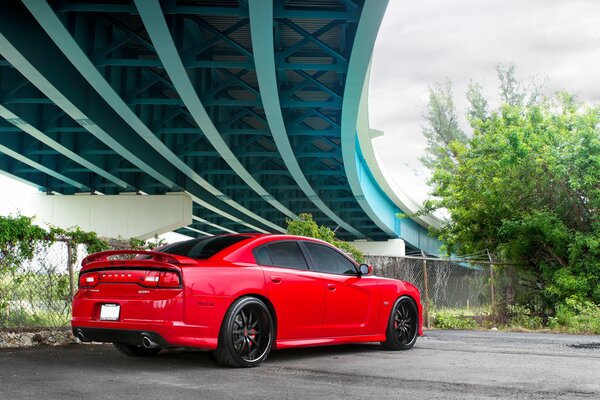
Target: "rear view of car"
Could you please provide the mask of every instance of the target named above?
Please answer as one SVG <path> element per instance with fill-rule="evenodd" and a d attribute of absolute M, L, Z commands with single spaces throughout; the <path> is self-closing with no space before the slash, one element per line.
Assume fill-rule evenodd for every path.
<path fill-rule="evenodd" d="M 172 327 L 183 318 L 184 300 L 180 259 L 160 253 L 126 251 L 128 252 L 108 252 L 100 253 L 86 259 L 79 277 L 79 288 L 73 301 L 73 315 L 72 324 L 74 334 L 82 341 L 114 342 L 116 348 L 127 354 L 145 355 L 157 353 L 162 345 L 166 345 L 172 336 Z M 128 254 L 144 255 L 144 259 L 121 260 L 113 260 L 109 258 Z"/>
<path fill-rule="evenodd" d="M 195 345 L 201 347 L 205 331 L 200 327 L 187 325 L 185 319 L 185 269 L 197 267 L 205 259 L 249 237 L 238 235 L 207 238 L 177 243 L 161 248 L 159 252 L 125 250 L 102 252 L 89 256 L 83 261 L 79 279 L 79 288 L 73 300 L 72 328 L 74 335 L 82 341 L 111 342 L 124 354 L 141 356 L 157 354 L 163 347 Z M 128 256 L 137 256 L 132 259 L 123 259 Z M 191 337 L 196 339 L 191 342 L 186 339 Z"/>

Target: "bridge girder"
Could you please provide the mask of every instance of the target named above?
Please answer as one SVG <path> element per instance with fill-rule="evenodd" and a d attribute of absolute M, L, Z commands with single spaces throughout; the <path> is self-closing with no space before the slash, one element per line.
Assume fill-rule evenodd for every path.
<path fill-rule="evenodd" d="M 362 178 L 353 172 L 356 155 L 349 156 L 350 125 L 344 121 L 345 109 L 359 110 L 348 97 L 356 95 L 356 59 L 362 56 L 368 63 L 376 29 L 386 2 L 369 0 L 309 1 L 231 1 L 220 4 L 167 0 L 105 1 L 51 1 L 23 0 L 5 5 L 0 21 L 0 69 L 0 131 L 0 150 L 9 156 L 0 158 L 0 166 L 8 174 L 35 184 L 44 191 L 68 194 L 80 191 L 96 191 L 109 194 L 131 191 L 153 194 L 184 190 L 195 200 L 194 223 L 187 232 L 202 235 L 228 232 L 283 231 L 286 219 L 295 219 L 300 212 L 310 212 L 317 222 L 337 230 L 340 237 L 382 239 L 399 235 L 368 205 L 358 183 Z M 366 74 L 363 61 L 357 68 Z M 355 55 L 358 42 L 362 53 Z"/>

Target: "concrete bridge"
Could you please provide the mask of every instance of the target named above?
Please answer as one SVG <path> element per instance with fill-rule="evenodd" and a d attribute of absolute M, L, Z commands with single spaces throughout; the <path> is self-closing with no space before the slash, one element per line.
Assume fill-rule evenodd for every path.
<path fill-rule="evenodd" d="M 300 213 L 310 212 L 318 223 L 333 228 L 342 239 L 374 242 L 358 246 L 380 246 L 390 240 L 393 248 L 419 249 L 436 254 L 440 243 L 427 235 L 427 227 L 438 222 L 430 217 L 398 219 L 396 213 L 417 211 L 418 206 L 393 183 L 378 160 L 370 139 L 383 133 L 370 129 L 367 100 L 370 62 L 377 32 L 388 3 L 382 0 L 213 0 L 142 0 L 130 1 L 24 0 L 3 2 L 0 21 L 0 171 L 7 176 L 35 185 L 44 194 L 25 201 L 23 206 L 37 209 L 41 218 L 59 225 L 75 225 L 107 235 L 147 237 L 173 229 L 191 236 L 250 231 L 285 232 L 286 219 L 296 219 Z"/>

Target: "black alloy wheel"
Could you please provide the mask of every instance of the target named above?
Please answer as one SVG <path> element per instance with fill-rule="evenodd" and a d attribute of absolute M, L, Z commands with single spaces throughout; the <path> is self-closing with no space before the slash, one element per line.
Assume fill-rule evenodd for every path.
<path fill-rule="evenodd" d="M 407 350 L 413 347 L 416 341 L 418 334 L 418 326 L 419 322 L 418 311 L 416 304 L 411 298 L 405 296 L 398 299 L 394 305 L 390 317 L 386 334 L 386 341 L 381 343 L 384 348 L 392 350 Z"/>
<path fill-rule="evenodd" d="M 233 303 L 225 316 L 219 336 L 219 343 L 214 355 L 217 362 L 221 365 L 235 367 L 254 367 L 259 365 L 268 355 L 271 349 L 273 341 L 273 321 L 270 311 L 262 301 L 253 297 L 242 297 Z"/>

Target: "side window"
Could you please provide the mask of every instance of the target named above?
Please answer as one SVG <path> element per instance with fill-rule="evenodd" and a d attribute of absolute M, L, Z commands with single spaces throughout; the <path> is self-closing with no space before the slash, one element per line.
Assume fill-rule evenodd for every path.
<path fill-rule="evenodd" d="M 314 268 L 320 272 L 336 274 L 355 275 L 357 272 L 355 265 L 349 260 L 337 251 L 326 246 L 314 243 L 304 242 L 304 243 L 310 254 L 315 264 Z"/>
<path fill-rule="evenodd" d="M 302 269 L 308 269 L 308 266 L 299 246 L 296 242 L 282 242 L 278 243 L 274 243 L 266 246 L 268 250 L 271 260 L 270 265 L 287 268 Z"/>
<path fill-rule="evenodd" d="M 272 265 L 271 256 L 270 258 L 269 252 L 266 246 L 261 247 L 257 248 L 259 249 L 255 249 L 253 253 L 257 264 L 262 265 Z"/>

